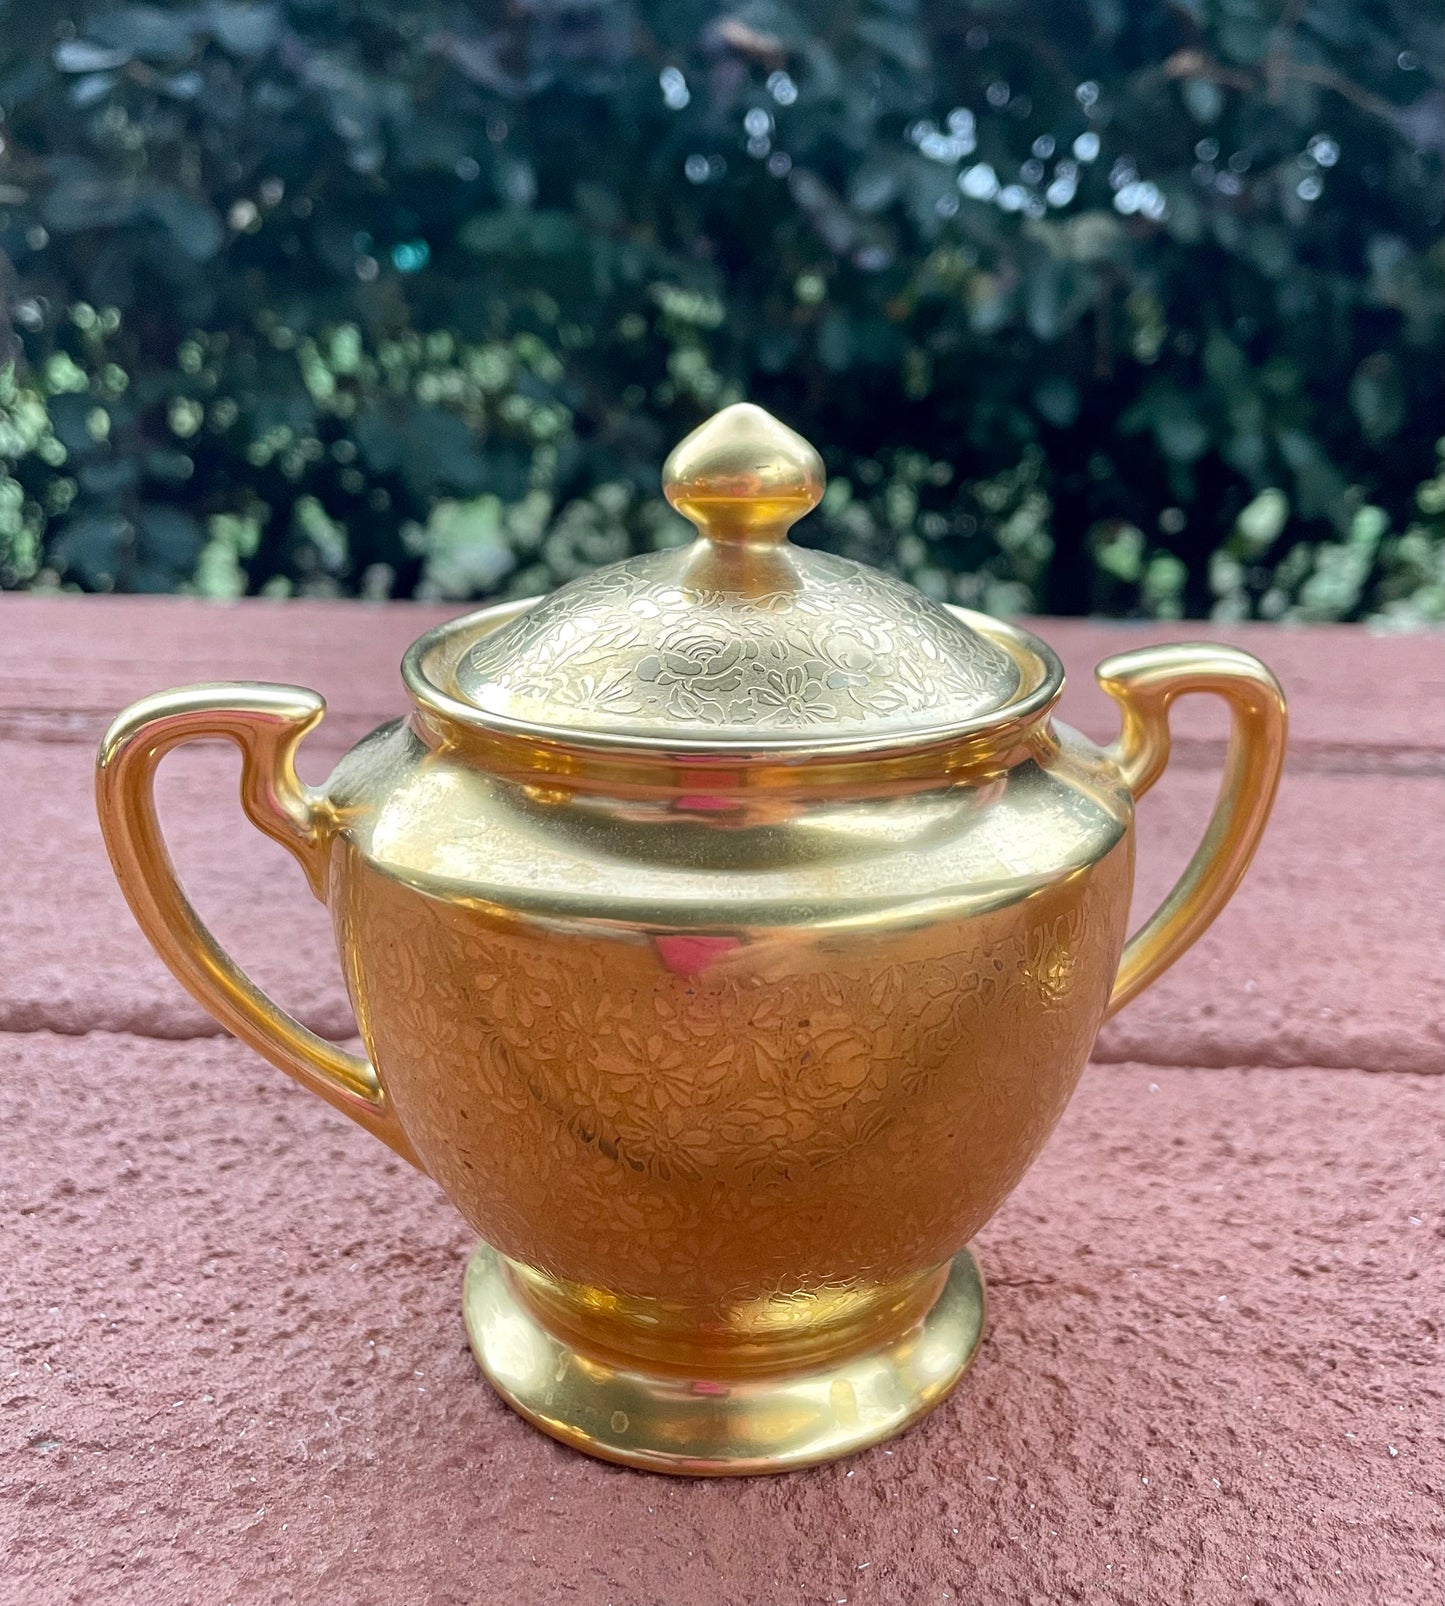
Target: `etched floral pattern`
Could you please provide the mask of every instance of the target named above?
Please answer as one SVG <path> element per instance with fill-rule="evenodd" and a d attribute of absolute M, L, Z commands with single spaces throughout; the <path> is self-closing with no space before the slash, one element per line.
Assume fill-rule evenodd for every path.
<path fill-rule="evenodd" d="M 564 587 L 464 653 L 456 675 L 460 692 L 483 709 L 540 724 L 640 733 L 766 734 L 770 732 L 883 733 L 958 721 L 999 706 L 1017 688 L 1020 672 L 1006 652 L 909 586 L 849 560 L 794 549 L 791 557 L 801 579 L 797 589 L 756 595 L 690 589 L 680 582 L 678 553 L 655 554 L 604 570 Z"/>
<path fill-rule="evenodd" d="M 376 872 L 359 874 L 342 927 L 361 1021 L 402 1122 L 433 1174 L 478 1230 L 506 1253 L 575 1282 L 702 1299 L 779 1280 L 800 1286 L 928 1266 L 962 1246 L 1017 1180 L 1062 1109 L 1092 1042 L 1116 962 L 1128 892 L 1127 868 L 1122 867 L 1024 907 L 884 940 L 720 945 L 690 970 L 672 968 L 645 933 L 547 932 L 433 900 Z"/>

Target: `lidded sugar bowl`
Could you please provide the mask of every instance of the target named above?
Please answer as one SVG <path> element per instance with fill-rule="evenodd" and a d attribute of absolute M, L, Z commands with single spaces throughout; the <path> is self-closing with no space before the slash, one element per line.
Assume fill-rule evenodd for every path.
<path fill-rule="evenodd" d="M 299 783 L 293 753 L 325 709 L 313 691 L 258 683 L 189 687 L 142 700 L 115 720 L 98 755 L 98 809 L 115 870 L 143 930 L 180 980 L 231 1031 L 431 1175 L 482 1239 L 464 1278 L 464 1318 L 481 1368 L 516 1410 L 557 1438 L 618 1462 L 683 1474 L 778 1471 L 840 1456 L 893 1434 L 937 1404 L 967 1368 L 983 1327 L 983 1287 L 966 1245 L 1014 1187 L 1062 1114 L 1103 1020 L 1156 978 L 1213 920 L 1244 874 L 1272 805 L 1285 745 L 1280 686 L 1254 657 L 1221 645 L 1170 645 L 1123 653 L 1097 670 L 1123 714 L 1120 738 L 1101 749 L 1053 718 L 1064 675 L 1051 649 L 1021 627 L 934 602 L 893 577 L 787 539 L 822 494 L 822 462 L 801 438 L 756 407 L 723 411 L 678 446 L 664 470 L 667 497 L 699 530 L 692 545 L 624 560 L 534 601 L 494 605 L 426 633 L 404 656 L 409 711 L 356 745 L 320 790 Z M 154 812 L 153 772 L 173 746 L 225 736 L 243 752 L 242 805 L 254 825 L 289 848 L 330 910 L 366 1059 L 317 1037 L 264 996 L 218 947 L 179 888 Z M 1134 865 L 1134 804 L 1168 761 L 1170 703 L 1198 690 L 1224 697 L 1233 717 L 1224 780 L 1203 844 L 1160 910 L 1125 941 Z"/>

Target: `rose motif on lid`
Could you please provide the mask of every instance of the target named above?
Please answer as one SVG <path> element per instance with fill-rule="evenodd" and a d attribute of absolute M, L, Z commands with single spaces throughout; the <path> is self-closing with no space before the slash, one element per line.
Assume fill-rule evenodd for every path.
<path fill-rule="evenodd" d="M 744 640 L 696 625 L 675 630 L 661 645 L 659 651 L 647 654 L 636 664 L 636 679 L 656 689 L 670 711 L 684 718 L 698 718 L 716 722 L 723 718 L 726 711 L 719 699 L 743 686 Z"/>

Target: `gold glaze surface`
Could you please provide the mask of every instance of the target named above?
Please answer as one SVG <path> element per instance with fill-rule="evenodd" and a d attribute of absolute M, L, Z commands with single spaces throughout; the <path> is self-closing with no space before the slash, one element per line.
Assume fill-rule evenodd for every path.
<path fill-rule="evenodd" d="M 894 1435 L 933 1409 L 959 1381 L 976 1353 L 985 1322 L 984 1289 L 976 1265 L 966 1250 L 929 1283 L 930 1300 L 919 1312 L 901 1312 L 872 1348 L 798 1358 L 782 1373 L 707 1375 L 695 1366 L 673 1371 L 558 1336 L 557 1327 L 532 1309 L 513 1269 L 484 1243 L 472 1254 L 462 1290 L 466 1326 L 478 1363 L 502 1397 L 535 1426 L 566 1443 L 607 1460 L 659 1472 L 706 1477 L 786 1472 L 833 1460 Z"/>
<path fill-rule="evenodd" d="M 1052 718 L 1063 675 L 1048 648 L 1017 627 L 914 600 L 883 626 L 876 611 L 907 589 L 861 569 L 843 583 L 783 537 L 822 490 L 816 455 L 790 431 L 745 407 L 694 433 L 669 463 L 669 495 L 704 531 L 658 591 L 649 559 L 632 560 L 544 603 L 489 608 L 422 637 L 403 666 L 414 710 L 353 748 L 320 791 L 299 785 L 292 755 L 323 709 L 314 692 L 255 684 L 189 688 L 145 700 L 119 716 L 101 747 L 96 793 L 109 852 L 140 924 L 177 976 L 227 1027 L 429 1173 L 485 1241 L 468 1275 L 464 1312 L 477 1358 L 504 1396 L 546 1431 L 615 1461 L 688 1473 L 778 1470 L 845 1453 L 897 1430 L 935 1403 L 968 1364 L 982 1320 L 977 1278 L 961 1251 L 1017 1182 L 1063 1112 L 1104 1016 L 1156 978 L 1212 921 L 1245 871 L 1268 816 L 1285 748 L 1284 700 L 1271 674 L 1248 654 L 1213 645 L 1148 648 L 1110 659 L 1098 673 L 1124 715 L 1118 742 L 1101 750 Z M 315 1037 L 261 994 L 216 945 L 177 885 L 154 812 L 153 772 L 172 746 L 219 735 L 241 747 L 245 813 L 292 852 L 330 909 L 368 1060 Z M 1196 690 L 1224 697 L 1234 719 L 1220 797 L 1201 848 L 1157 914 L 1125 942 L 1134 853 L 1133 805 L 1167 763 L 1170 703 Z M 620 618 L 638 624 L 636 645 L 611 637 L 597 659 L 632 687 L 626 709 L 579 702 L 576 646 Z M 807 664 L 833 701 L 827 714 L 752 697 L 768 673 Z M 881 701 L 886 680 L 945 678 L 967 662 L 977 684 L 906 707 Z M 714 633 L 695 655 L 642 636 L 674 604 Z M 818 600 L 817 639 L 794 641 L 798 598 Z M 530 664 L 529 702 L 506 677 Z"/>
<path fill-rule="evenodd" d="M 996 712 L 1017 692 L 1020 666 L 1002 645 L 912 587 L 856 562 L 792 546 L 786 531 L 822 497 L 823 465 L 809 444 L 756 407 L 740 403 L 705 423 L 674 450 L 663 471 L 667 496 L 699 529 L 694 544 L 613 565 L 574 581 L 468 648 L 453 671 L 454 694 L 484 714 L 564 731 L 659 739 L 702 738 L 714 745 L 781 737 L 835 741 L 863 735 L 873 742 Z"/>

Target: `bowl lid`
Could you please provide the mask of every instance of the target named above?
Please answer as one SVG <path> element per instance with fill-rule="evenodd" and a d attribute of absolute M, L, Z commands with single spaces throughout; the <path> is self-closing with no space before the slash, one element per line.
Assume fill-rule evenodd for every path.
<path fill-rule="evenodd" d="M 681 441 L 664 466 L 664 494 L 699 530 L 691 545 L 632 558 L 578 578 L 463 648 L 454 661 L 450 693 L 484 718 L 578 736 L 738 747 L 888 743 L 977 722 L 1006 709 L 1021 688 L 1022 666 L 1004 646 L 907 584 L 863 564 L 792 545 L 788 528 L 819 503 L 825 482 L 821 458 L 805 440 L 758 407 L 740 403 L 721 412 Z"/>

